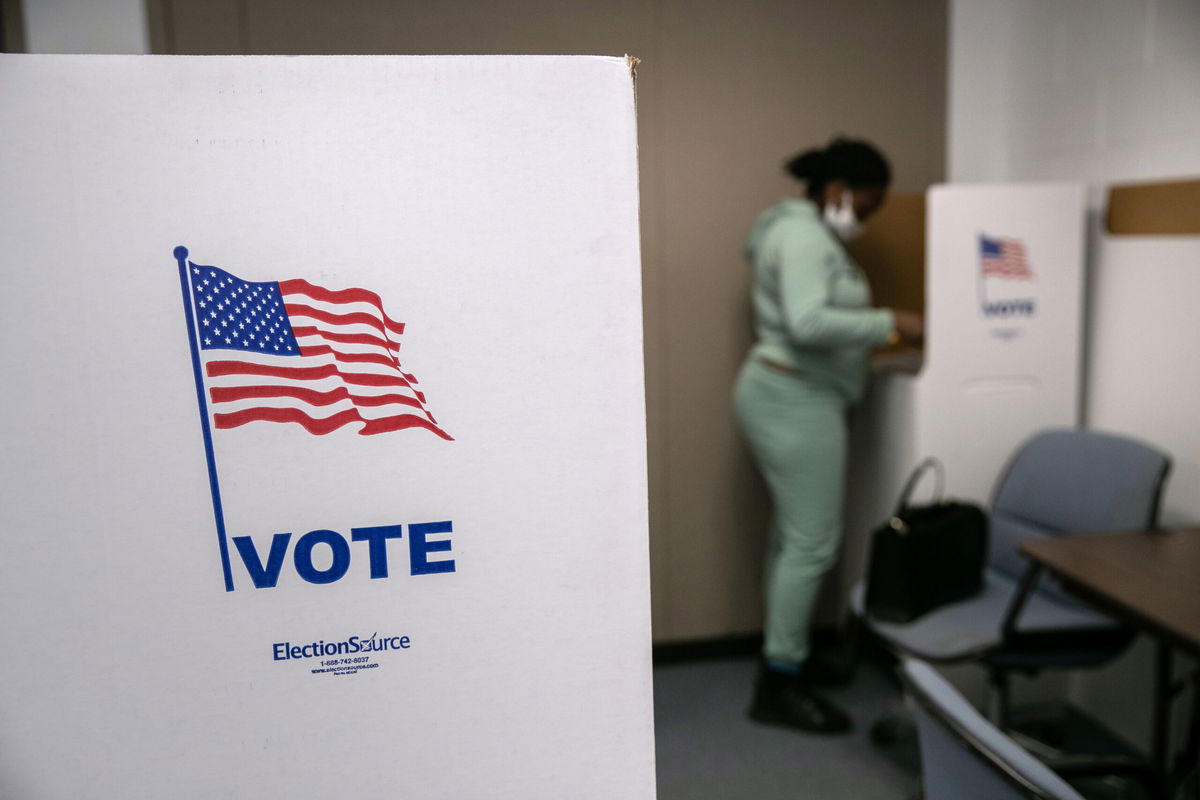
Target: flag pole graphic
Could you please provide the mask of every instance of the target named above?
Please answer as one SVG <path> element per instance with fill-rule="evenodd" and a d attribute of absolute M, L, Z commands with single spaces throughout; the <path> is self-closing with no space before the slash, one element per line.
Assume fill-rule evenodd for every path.
<path fill-rule="evenodd" d="M 980 310 L 986 317 L 987 311 L 987 297 L 986 284 L 983 265 L 979 263 L 976 267 L 977 286 L 980 305 Z M 984 235 L 982 232 L 977 235 L 977 249 L 979 253 L 979 259 L 981 263 L 983 248 Z"/>
<path fill-rule="evenodd" d="M 208 409 L 204 390 L 197 337 L 199 333 L 196 326 L 188 265 L 188 248 L 179 245 L 173 252 L 178 264 L 184 307 L 188 329 L 188 334 L 204 443 L 205 447 L 213 505 L 226 591 L 234 590 L 227 540 L 210 426 Z"/>

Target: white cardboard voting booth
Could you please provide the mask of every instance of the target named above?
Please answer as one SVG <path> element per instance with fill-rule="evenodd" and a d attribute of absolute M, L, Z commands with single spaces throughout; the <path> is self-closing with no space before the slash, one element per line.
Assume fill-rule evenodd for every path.
<path fill-rule="evenodd" d="M 947 468 L 947 490 L 956 496 L 987 500 L 1008 458 L 1025 439 L 1042 428 L 1079 424 L 1084 276 L 1085 189 L 1078 184 L 1012 184 L 1008 185 L 941 185 L 928 192 L 926 284 L 927 332 L 925 365 L 914 386 L 915 441 L 916 457 L 938 456 Z"/>
<path fill-rule="evenodd" d="M 0 56 L 0 256 L 3 260 L 3 480 L 0 638 L 7 643 L 0 695 L 0 798 L 648 798 L 654 796 L 635 114 L 630 68 L 622 57 L 136 57 Z"/>
<path fill-rule="evenodd" d="M 842 584 L 847 595 L 865 573 L 869 549 L 868 532 L 893 513 L 900 488 L 918 461 L 935 456 L 946 466 L 946 494 L 986 504 L 1008 460 L 1020 444 L 1042 428 L 1078 426 L 1080 420 L 1083 319 L 1085 190 L 1080 184 L 940 184 L 927 192 L 925 279 L 926 340 L 924 362 L 919 374 L 876 371 L 853 432 L 851 473 L 846 508 L 846 569 Z M 923 485 L 917 496 L 924 499 L 931 489 Z"/>

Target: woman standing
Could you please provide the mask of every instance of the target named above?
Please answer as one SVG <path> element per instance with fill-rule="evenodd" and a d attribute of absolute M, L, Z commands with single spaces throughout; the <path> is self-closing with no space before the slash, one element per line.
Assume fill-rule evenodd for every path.
<path fill-rule="evenodd" d="M 848 255 L 843 244 L 862 232 L 862 224 L 882 203 L 890 181 L 890 169 L 884 156 L 867 142 L 837 138 L 826 147 L 800 153 L 787 164 L 788 173 L 805 183 L 805 197 L 784 199 L 761 214 L 748 235 L 745 253 L 754 270 L 753 300 L 757 338 L 738 376 L 734 396 L 738 421 L 769 490 L 775 508 L 765 567 L 765 630 L 763 659 L 749 715 L 756 720 L 827 734 L 850 729 L 848 715 L 810 689 L 823 678 L 810 662 L 809 624 L 823 576 L 833 564 L 840 540 L 847 442 L 846 411 L 861 395 L 866 380 L 868 352 L 878 344 L 919 341 L 923 334 L 923 319 L 911 312 L 873 307 L 865 276 Z"/>

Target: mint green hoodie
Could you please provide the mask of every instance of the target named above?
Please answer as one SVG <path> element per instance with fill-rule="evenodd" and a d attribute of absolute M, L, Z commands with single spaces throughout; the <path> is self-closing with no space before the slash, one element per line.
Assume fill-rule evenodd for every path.
<path fill-rule="evenodd" d="M 745 256 L 755 269 L 752 295 L 758 340 L 750 354 L 794 368 L 809 380 L 833 386 L 851 403 L 861 397 L 867 373 L 867 357 L 870 349 L 887 341 L 895 326 L 891 311 L 871 307 L 870 289 L 860 268 L 851 259 L 842 244 L 823 222 L 816 204 L 809 200 L 787 198 L 763 212 L 752 227 L 745 245 Z"/>

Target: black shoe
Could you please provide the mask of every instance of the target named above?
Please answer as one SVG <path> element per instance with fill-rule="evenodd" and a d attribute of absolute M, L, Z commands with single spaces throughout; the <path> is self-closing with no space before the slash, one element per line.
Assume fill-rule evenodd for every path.
<path fill-rule="evenodd" d="M 844 686 L 850 683 L 854 673 L 855 665 L 852 658 L 842 652 L 827 652 L 819 650 L 811 653 L 802 669 L 801 676 L 805 682 L 811 685 L 826 686 Z"/>
<path fill-rule="evenodd" d="M 849 717 L 833 704 L 812 692 L 800 677 L 776 673 L 764 669 L 756 683 L 753 701 L 747 713 L 750 718 L 763 723 L 781 725 L 808 732 L 826 734 L 845 733 L 853 727 Z"/>

